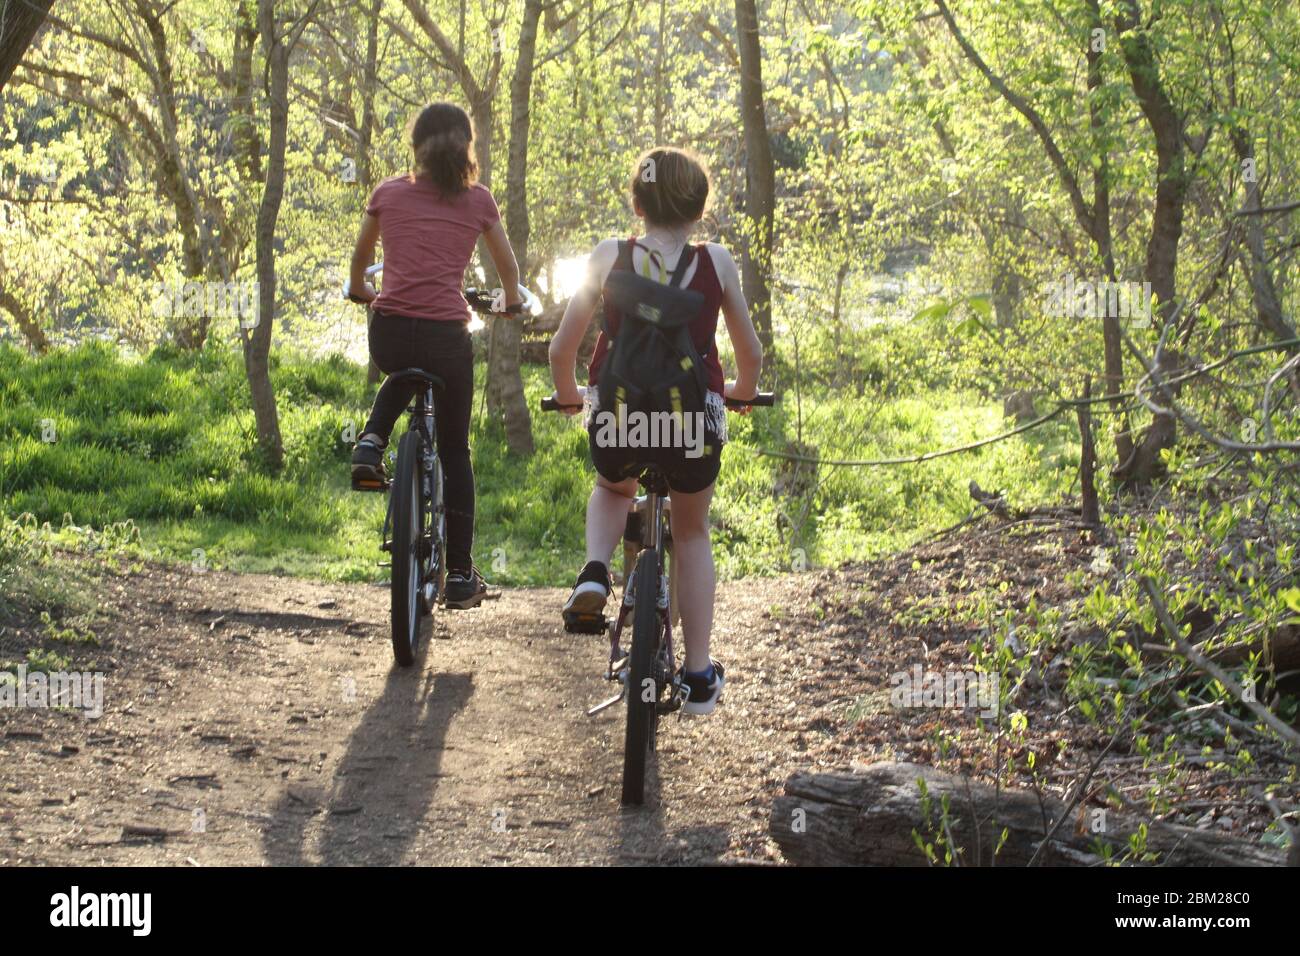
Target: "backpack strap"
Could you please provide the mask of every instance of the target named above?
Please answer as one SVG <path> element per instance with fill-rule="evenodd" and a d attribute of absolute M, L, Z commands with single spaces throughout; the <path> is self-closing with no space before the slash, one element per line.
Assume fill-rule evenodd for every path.
<path fill-rule="evenodd" d="M 633 269 L 632 258 L 632 246 L 636 240 L 618 240 L 616 259 L 611 269 L 615 269 L 631 271 Z"/>
<path fill-rule="evenodd" d="M 668 285 L 680 287 L 682 280 L 696 253 L 696 246 L 685 245 L 678 262 L 668 281 Z M 632 247 L 638 245 L 635 237 L 626 242 L 620 240 L 618 254 L 614 268 L 633 269 L 632 256 Z M 654 260 L 657 264 L 662 264 L 662 256 L 656 251 L 642 246 L 646 253 L 646 268 L 642 273 L 646 278 L 650 278 L 649 263 Z"/>
<path fill-rule="evenodd" d="M 610 271 L 629 271 L 633 270 L 632 255 L 632 246 L 636 240 L 618 240 L 616 257 Z M 602 298 L 599 305 L 600 319 L 600 328 L 612 342 L 613 337 L 609 323 L 608 312 L 604 303 L 602 290 Z"/>
<path fill-rule="evenodd" d="M 670 285 L 675 286 L 680 286 L 687 269 L 694 258 L 695 252 L 695 247 L 687 245 L 684 248 L 677 265 L 670 279 Z"/>

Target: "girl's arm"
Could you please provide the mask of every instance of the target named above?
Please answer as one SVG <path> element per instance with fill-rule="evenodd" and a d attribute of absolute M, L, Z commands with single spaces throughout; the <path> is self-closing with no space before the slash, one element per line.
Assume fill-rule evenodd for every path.
<path fill-rule="evenodd" d="M 723 291 L 722 310 L 737 365 L 736 381 L 726 384 L 723 391 L 727 397 L 751 400 L 757 393 L 763 358 L 762 348 L 747 307 L 737 266 L 729 251 L 720 245 L 709 243 L 709 249 L 713 254 Z"/>
<path fill-rule="evenodd" d="M 376 297 L 375 289 L 367 282 L 365 271 L 374 261 L 375 246 L 380 236 L 379 219 L 367 213 L 363 217 L 359 233 L 350 264 L 349 291 L 356 296 L 367 301 L 373 301 Z"/>
<path fill-rule="evenodd" d="M 579 348 L 589 326 L 606 277 L 616 259 L 618 240 L 607 239 L 600 242 L 589 256 L 587 274 L 582 285 L 569 300 L 563 317 L 549 346 L 548 355 L 557 401 L 563 405 L 580 405 L 583 401 L 576 382 L 576 365 Z"/>
<path fill-rule="evenodd" d="M 502 223 L 499 219 L 483 234 L 486 246 L 499 277 L 507 306 L 516 305 L 522 302 L 519 287 L 520 276 L 517 261 Z"/>

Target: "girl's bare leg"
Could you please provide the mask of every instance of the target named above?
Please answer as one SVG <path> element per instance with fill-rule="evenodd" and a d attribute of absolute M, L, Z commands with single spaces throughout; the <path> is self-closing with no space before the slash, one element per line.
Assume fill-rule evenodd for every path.
<path fill-rule="evenodd" d="M 702 673 L 710 667 L 710 640 L 714 609 L 715 575 L 709 528 L 709 509 L 715 486 L 711 485 L 699 493 L 671 492 L 672 560 L 679 562 L 676 587 L 686 649 L 685 670 Z"/>
<path fill-rule="evenodd" d="M 597 475 L 597 482 L 589 499 L 586 516 L 586 560 L 608 565 L 612 552 L 621 539 L 626 525 L 627 515 L 635 498 L 638 486 L 635 478 L 615 483 Z"/>

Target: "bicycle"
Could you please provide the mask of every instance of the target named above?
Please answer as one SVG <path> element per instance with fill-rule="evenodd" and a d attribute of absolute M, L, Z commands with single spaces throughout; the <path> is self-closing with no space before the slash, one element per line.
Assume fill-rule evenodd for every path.
<path fill-rule="evenodd" d="M 353 482 L 354 490 L 389 494 L 386 514 L 381 535 L 381 550 L 390 555 L 391 583 L 391 636 L 395 660 L 400 667 L 413 665 L 421 642 L 421 622 L 445 601 L 446 563 L 446 538 L 443 472 L 437 454 L 434 392 L 446 387 L 440 378 L 419 368 L 407 368 L 389 375 L 388 379 L 413 381 L 422 386 L 408 409 L 408 427 L 398 443 L 392 479 Z M 463 292 L 469 306 L 481 314 L 517 314 L 534 309 L 536 297 L 521 284 L 520 292 L 524 302 L 501 313 L 492 312 L 493 292 L 469 287 Z M 367 300 L 355 295 L 345 286 L 345 298 L 369 306 Z M 383 268 L 382 261 L 366 269 L 367 278 L 377 275 Z"/>
<path fill-rule="evenodd" d="M 658 468 L 650 466 L 637 478 L 645 494 L 636 497 L 625 535 L 639 534 L 641 547 L 629 575 L 625 575 L 620 609 L 612 620 L 604 614 L 566 614 L 565 628 L 569 633 L 610 634 L 610 654 L 604 679 L 620 684 L 619 693 L 587 710 L 587 716 L 594 716 L 626 699 L 627 708 L 621 802 L 624 806 L 644 804 L 646 767 L 651 754 L 655 752 L 659 718 L 679 710 L 690 693 L 677 665 L 672 636 L 677 614 L 669 589 L 676 576 L 668 560 L 671 549 L 667 481 Z M 726 399 L 728 409 L 775 405 L 775 394 L 759 393 L 750 401 Z M 563 411 L 574 407 L 562 405 L 552 396 L 541 400 L 542 411 Z M 625 654 L 620 641 L 629 618 L 632 632 L 631 647 Z"/>

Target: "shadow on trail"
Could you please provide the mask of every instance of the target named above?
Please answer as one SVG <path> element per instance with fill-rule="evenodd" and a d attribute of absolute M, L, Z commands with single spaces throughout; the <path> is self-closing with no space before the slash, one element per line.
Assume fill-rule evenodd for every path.
<path fill-rule="evenodd" d="M 464 673 L 427 673 L 422 654 L 412 669 L 392 668 L 381 696 L 371 704 L 350 739 L 331 786 L 326 792 L 305 795 L 291 784 L 281 797 L 263 837 L 264 855 L 272 865 L 393 865 L 400 864 L 430 805 L 441 775 L 440 768 L 448 731 L 453 718 L 465 708 L 474 690 L 472 675 Z M 317 858 L 308 855 L 308 843 L 314 830 L 320 832 Z"/>
<path fill-rule="evenodd" d="M 700 825 L 670 830 L 665 824 L 664 774 L 672 774 L 678 757 L 678 746 L 665 740 L 666 721 L 660 721 L 658 751 L 651 756 L 647 769 L 645 803 L 640 807 L 618 807 L 618 842 L 617 863 L 624 865 L 668 866 L 685 864 L 698 865 L 718 862 L 730 847 L 730 834 L 726 826 Z M 621 754 L 618 769 L 621 774 Z"/>

